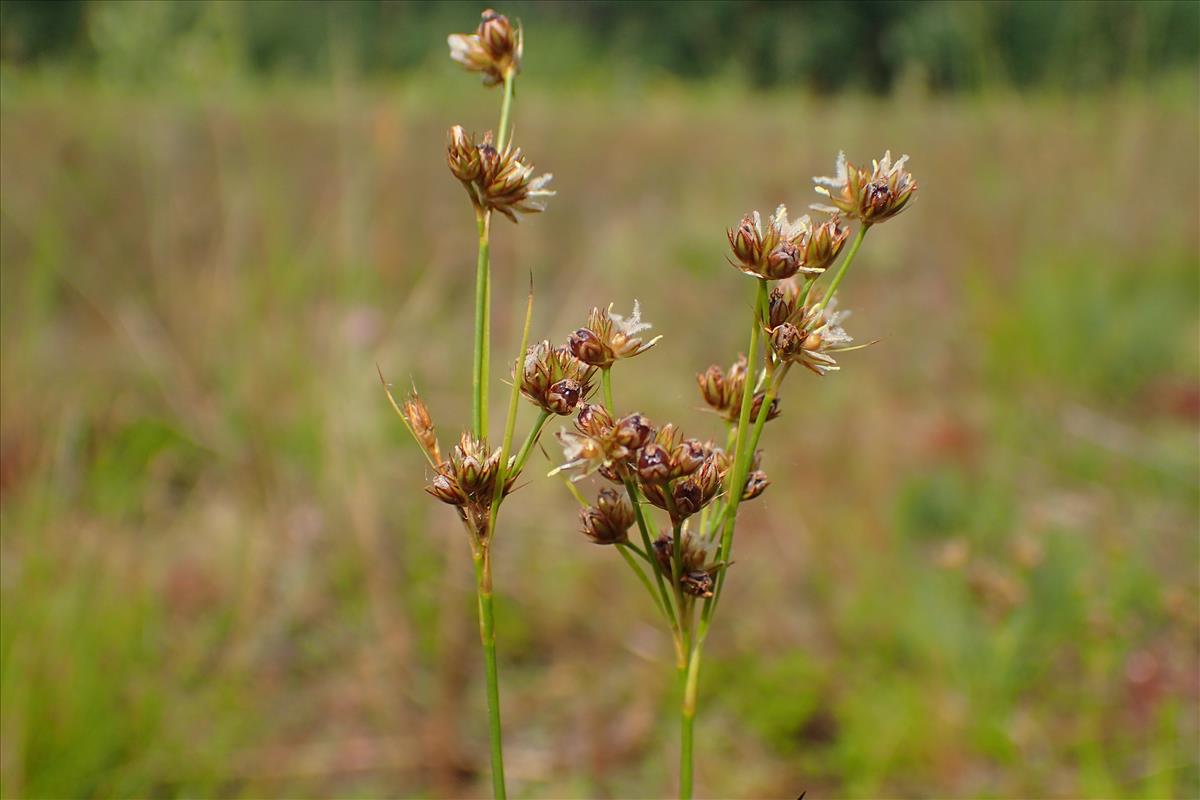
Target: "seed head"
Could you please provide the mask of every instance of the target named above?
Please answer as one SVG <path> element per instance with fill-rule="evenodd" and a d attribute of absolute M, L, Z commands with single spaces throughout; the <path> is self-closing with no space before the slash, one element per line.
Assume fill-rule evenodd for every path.
<path fill-rule="evenodd" d="M 493 497 L 500 466 L 500 448 L 489 451 L 486 442 L 478 439 L 468 432 L 464 432 L 447 460 L 438 465 L 436 474 L 427 489 L 430 494 L 444 502 L 471 510 L 476 510 L 490 506 Z M 516 457 L 510 457 L 506 474 L 504 494 L 509 494 L 518 475 L 511 473 Z"/>
<path fill-rule="evenodd" d="M 900 213 L 907 206 L 918 187 L 917 181 L 903 168 L 909 156 L 905 155 L 893 162 L 888 150 L 881 159 L 872 162 L 872 170 L 861 168 L 847 162 L 844 153 L 839 153 L 834 177 L 814 177 L 817 192 L 826 196 L 832 205 L 813 205 L 817 210 L 840 211 L 868 226 L 888 219 Z"/>
<path fill-rule="evenodd" d="M 667 483 L 642 482 L 641 487 L 646 499 L 654 505 L 667 510 L 671 513 L 673 523 L 678 524 L 699 511 L 713 499 L 720 489 L 725 470 L 722 465 L 725 461 L 710 451 L 697 469 L 687 476 Z"/>
<path fill-rule="evenodd" d="M 697 382 L 706 404 L 714 411 L 730 422 L 739 422 L 745 384 L 747 365 L 743 354 L 726 372 L 722 372 L 719 366 L 713 365 L 697 376 Z M 755 393 L 751 410 L 751 419 L 756 419 L 765 399 L 765 391 L 760 391 Z M 779 398 L 774 398 L 770 407 L 767 419 L 772 420 L 779 416 Z"/>
<path fill-rule="evenodd" d="M 717 543 L 702 536 L 695 536 L 688 530 L 682 530 L 680 543 L 681 565 L 680 587 L 690 595 L 700 597 L 712 597 L 715 576 L 722 566 L 721 562 L 716 561 Z M 672 565 L 673 553 L 673 538 L 663 533 L 653 543 L 655 559 L 660 570 L 669 580 L 673 577 Z"/>
<path fill-rule="evenodd" d="M 657 336 L 646 343 L 638 334 L 653 327 L 651 323 L 642 322 L 639 302 L 635 299 L 632 313 L 627 317 L 612 313 L 612 303 L 603 313 L 597 308 L 592 309 L 585 327 L 578 329 L 569 337 L 568 345 L 573 355 L 586 364 L 602 368 L 610 368 L 617 359 L 634 357 L 653 347 L 662 336 Z"/>
<path fill-rule="evenodd" d="M 491 132 L 486 133 L 478 144 L 458 125 L 450 129 L 447 148 L 447 162 L 452 174 L 462 182 L 476 206 L 500 212 L 514 222 L 518 221 L 517 214 L 537 213 L 545 209 L 544 198 L 555 195 L 554 191 L 546 188 L 553 177 L 548 173 L 533 178 L 534 167 L 525 161 L 522 151 L 509 144 L 501 151 L 494 146 Z"/>
<path fill-rule="evenodd" d="M 823 309 L 815 302 L 807 307 L 797 310 L 792 316 L 795 322 L 785 322 L 768 331 L 768 339 L 775 354 L 781 361 L 797 363 L 819 375 L 840 369 L 832 354 L 857 347 L 851 346 L 852 338 L 842 327 L 842 321 L 849 316 L 849 311 L 836 311 L 836 297 Z"/>
<path fill-rule="evenodd" d="M 564 471 L 576 471 L 578 479 L 598 470 L 609 479 L 620 482 L 636 468 L 638 451 L 654 438 L 654 429 L 651 423 L 640 414 L 632 414 L 612 422 L 605 411 L 596 406 L 585 404 L 581 410 L 574 431 L 564 429 L 557 435 L 564 451 L 564 463 L 552 471 L 551 475 Z"/>
<path fill-rule="evenodd" d="M 548 413 L 566 415 L 573 413 L 580 402 L 584 400 L 593 388 L 590 382 L 595 370 L 579 361 L 564 347 L 552 347 L 547 340 L 528 348 L 522 371 L 520 389 L 523 395 Z"/>
<path fill-rule="evenodd" d="M 765 225 L 760 214 L 756 211 L 744 216 L 739 225 L 726 231 L 734 258 L 733 265 L 745 273 L 769 280 L 785 279 L 795 275 L 802 265 L 802 256 L 800 249 L 808 220 L 807 216 L 794 223 L 789 222 L 786 207 L 781 204 Z"/>
<path fill-rule="evenodd" d="M 743 489 L 742 497 L 742 501 L 748 501 L 756 498 L 762 494 L 771 483 L 766 473 L 760 470 L 755 470 L 749 473 Z"/>
<path fill-rule="evenodd" d="M 627 542 L 627 532 L 635 520 L 635 511 L 627 496 L 610 488 L 601 488 L 595 506 L 581 509 L 580 514 L 582 532 L 597 544 L 614 544 Z"/>
<path fill-rule="evenodd" d="M 451 58 L 462 65 L 469 71 L 481 72 L 485 86 L 492 86 L 503 82 L 506 76 L 519 74 L 523 48 L 523 38 L 520 26 L 514 28 L 506 17 L 488 8 L 482 14 L 481 21 L 474 34 L 450 34 L 447 39 Z"/>

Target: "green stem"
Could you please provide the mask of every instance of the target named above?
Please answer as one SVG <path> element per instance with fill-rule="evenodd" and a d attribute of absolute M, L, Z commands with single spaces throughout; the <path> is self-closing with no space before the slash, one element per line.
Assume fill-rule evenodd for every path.
<path fill-rule="evenodd" d="M 498 800 L 506 798 L 503 762 L 501 720 L 500 715 L 497 666 L 495 642 L 495 627 L 490 565 L 489 543 L 484 542 L 474 550 L 473 559 L 476 579 L 481 643 L 484 651 L 486 680 L 493 796 Z"/>
<path fill-rule="evenodd" d="M 703 637 L 701 633 L 697 638 L 691 652 L 686 672 L 681 709 L 681 732 L 679 797 L 683 800 L 691 800 L 693 788 L 693 750 L 694 724 L 696 713 L 696 702 Z"/>
<path fill-rule="evenodd" d="M 475 332 L 472 387 L 473 391 L 472 416 L 472 426 L 475 436 L 481 440 L 487 440 L 487 372 L 489 328 L 490 266 L 489 259 L 490 211 L 479 209 L 477 213 L 477 228 L 479 240 L 475 292 Z"/>
<path fill-rule="evenodd" d="M 611 367 L 606 367 L 602 369 L 601 377 L 604 400 L 609 414 L 615 418 L 616 414 L 613 399 L 613 395 L 611 379 Z"/>
<path fill-rule="evenodd" d="M 641 568 L 631 550 L 638 552 L 633 546 L 622 543 L 617 543 L 616 547 L 626 562 L 650 595 L 660 613 L 667 617 L 667 611 L 663 607 L 658 595 L 650 581 Z"/>
<path fill-rule="evenodd" d="M 645 550 L 649 557 L 656 560 L 656 555 L 642 509 L 638 490 L 632 479 L 627 478 L 624 482 L 628 496 L 635 510 L 635 517 L 642 537 Z M 663 604 L 667 610 L 669 619 L 674 633 L 678 634 L 679 629 L 679 622 L 670 601 L 662 575 L 656 564 L 653 571 Z"/>
<path fill-rule="evenodd" d="M 510 139 L 509 121 L 515 85 L 515 75 L 511 73 L 505 75 L 504 84 L 504 92 L 502 102 L 499 127 L 496 149 L 502 152 Z"/>
<path fill-rule="evenodd" d="M 767 281 L 759 279 L 747 353 L 747 366 L 743 394 L 735 440 L 734 458 L 735 464 L 740 463 L 746 439 L 753 399 L 756 377 L 758 373 L 758 341 L 761 324 L 762 310 L 767 301 L 768 294 Z"/>
<path fill-rule="evenodd" d="M 514 472 L 519 473 L 523 468 L 527 459 L 536 443 L 545 424 L 551 415 L 550 413 L 543 410 L 540 414 L 533 427 L 530 431 L 517 455 L 514 467 Z"/>
<path fill-rule="evenodd" d="M 833 279 L 818 308 L 823 311 L 834 295 L 848 269 L 849 265 L 854 259 L 862 243 L 870 225 L 863 225 L 858 231 L 846 256 L 840 265 Z"/>

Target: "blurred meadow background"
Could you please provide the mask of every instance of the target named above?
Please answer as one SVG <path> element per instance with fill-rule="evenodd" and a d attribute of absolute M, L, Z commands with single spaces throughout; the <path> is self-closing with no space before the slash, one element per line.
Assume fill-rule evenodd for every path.
<path fill-rule="evenodd" d="M 693 374 L 737 355 L 753 284 L 726 264 L 725 230 L 750 209 L 804 208 L 840 148 L 854 161 L 904 151 L 922 188 L 910 211 L 873 232 L 841 291 L 855 337 L 880 343 L 844 357 L 842 373 L 789 381 L 764 462 L 774 485 L 745 511 L 726 601 L 706 652 L 697 738 L 697 793 L 715 797 L 1200 797 L 1200 3 L 567 3 L 513 2 L 496 8 L 524 22 L 527 49 L 515 107 L 516 139 L 559 189 L 542 216 L 493 223 L 494 387 L 502 390 L 530 272 L 537 290 L 533 335 L 561 342 L 593 305 L 640 303 L 664 341 L 614 374 L 618 402 L 704 437 L 720 430 L 701 410 Z M 445 34 L 473 30 L 482 6 L 470 3 L 4 2 L 0 6 L 0 610 L 0 793 L 5 797 L 455 797 L 487 794 L 485 713 L 467 543 L 452 511 L 423 494 L 424 462 L 385 400 L 375 369 L 427 396 L 445 445 L 468 419 L 474 218 L 443 157 L 447 127 L 493 128 L 500 98 L 446 58 Z M 538 454 L 496 540 L 499 647 L 510 788 L 516 797 L 661 797 L 673 791 L 677 729 L 670 646 L 647 599 L 615 555 L 578 534 L 574 504 Z"/>

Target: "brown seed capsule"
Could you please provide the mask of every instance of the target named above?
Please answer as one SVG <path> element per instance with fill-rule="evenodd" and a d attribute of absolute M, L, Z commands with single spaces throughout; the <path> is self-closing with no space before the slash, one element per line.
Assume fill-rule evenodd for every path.
<path fill-rule="evenodd" d="M 595 370 L 576 359 L 565 347 L 552 347 L 546 340 L 529 348 L 523 363 L 520 388 L 523 395 L 546 412 L 561 415 L 570 415 L 593 388 L 590 382 Z"/>
<path fill-rule="evenodd" d="M 601 368 L 609 368 L 616 358 L 611 349 L 598 335 L 588 328 L 580 328 L 571 334 L 568 341 L 568 345 L 572 354 L 583 363 Z"/>
<path fill-rule="evenodd" d="M 755 470 L 748 475 L 743 491 L 742 497 L 742 501 L 748 501 L 756 498 L 763 493 L 770 483 L 766 473 L 760 470 Z"/>
<path fill-rule="evenodd" d="M 447 38 L 451 58 L 464 66 L 467 70 L 481 73 L 485 85 L 490 86 L 502 83 L 507 75 L 516 75 L 520 70 L 523 47 L 523 37 L 520 27 L 513 28 L 507 18 L 488 8 L 482 14 L 481 21 L 474 34 L 452 34 Z"/>
<path fill-rule="evenodd" d="M 773 280 L 786 279 L 796 274 L 801 265 L 801 257 L 799 248 L 793 242 L 785 241 L 775 247 L 767 257 L 763 276 Z"/>
<path fill-rule="evenodd" d="M 715 580 L 714 575 L 706 571 L 692 571 L 681 576 L 680 583 L 682 589 L 689 594 L 703 598 L 713 597 L 713 592 Z"/>
<path fill-rule="evenodd" d="M 805 236 L 801 252 L 802 270 L 809 274 L 818 274 L 824 272 L 838 257 L 849 235 L 849 228 L 841 224 L 841 220 L 839 214 L 834 214 L 831 218 L 813 229 Z"/>
<path fill-rule="evenodd" d="M 604 487 L 599 492 L 595 506 L 580 510 L 580 516 L 583 533 L 597 544 L 615 544 L 627 541 L 627 532 L 633 523 L 635 518 L 633 506 L 626 495 Z"/>
<path fill-rule="evenodd" d="M 616 442 L 631 451 L 639 449 L 646 445 L 655 436 L 655 431 L 651 422 L 640 414 L 634 413 L 617 420 L 613 434 Z"/>
<path fill-rule="evenodd" d="M 654 442 L 650 442 L 640 450 L 637 463 L 638 474 L 642 481 L 649 483 L 663 483 L 670 479 L 672 470 L 670 453 L 662 446 Z"/>
<path fill-rule="evenodd" d="M 609 435 L 614 427 L 613 420 L 605 408 L 598 404 L 584 403 L 580 408 L 576 420 L 576 427 L 582 433 L 590 436 L 601 437 Z"/>
<path fill-rule="evenodd" d="M 671 454 L 672 478 L 689 475 L 696 471 L 709 458 L 709 452 L 703 443 L 696 439 L 685 439 L 675 447 Z"/>
<path fill-rule="evenodd" d="M 721 411 L 726 407 L 725 380 L 724 373 L 718 365 L 714 364 L 703 372 L 697 375 L 697 382 L 702 396 L 706 404 L 715 410 Z"/>
<path fill-rule="evenodd" d="M 803 336 L 797 327 L 788 321 L 771 330 L 769 339 L 771 347 L 781 358 L 785 359 L 798 351 L 803 344 Z"/>
<path fill-rule="evenodd" d="M 634 357 L 653 347 L 661 337 L 645 342 L 638 334 L 651 328 L 650 324 L 642 321 L 639 303 L 635 299 L 633 310 L 628 318 L 613 313 L 611 303 L 606 312 L 594 307 L 589 314 L 587 325 L 575 331 L 569 339 L 569 346 L 573 354 L 583 362 L 601 368 L 610 368 L 617 359 Z"/>
<path fill-rule="evenodd" d="M 460 181 L 469 183 L 477 179 L 482 173 L 482 165 L 479 150 L 468 136 L 462 126 L 456 125 L 449 130 L 449 140 L 447 148 L 447 161 L 451 171 Z"/>
<path fill-rule="evenodd" d="M 839 153 L 834 176 L 814 178 L 817 192 L 826 196 L 832 205 L 814 207 L 830 211 L 840 211 L 868 226 L 888 219 L 900 213 L 909 203 L 918 187 L 916 180 L 904 169 L 907 154 L 893 162 L 889 151 L 880 159 L 873 162 L 870 171 L 847 162 L 844 153 Z"/>

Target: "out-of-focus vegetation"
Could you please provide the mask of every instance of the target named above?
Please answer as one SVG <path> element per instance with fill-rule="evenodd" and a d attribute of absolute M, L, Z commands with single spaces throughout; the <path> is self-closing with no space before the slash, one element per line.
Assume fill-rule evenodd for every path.
<path fill-rule="evenodd" d="M 1195 4 L 1121 4 L 643 6 L 520 4 L 528 52 L 516 110 L 517 138 L 560 190 L 544 215 L 494 229 L 496 354 L 511 352 L 530 271 L 537 287 L 534 333 L 561 340 L 593 304 L 640 302 L 663 342 L 616 372 L 617 399 L 704 436 L 719 428 L 699 410 L 692 373 L 737 354 L 750 282 L 726 265 L 724 230 L 749 209 L 813 201 L 808 175 L 828 173 L 835 153 L 909 152 L 922 193 L 902 220 L 879 227 L 843 286 L 853 335 L 880 343 L 844 357 L 842 373 L 796 380 L 769 431 L 771 489 L 747 509 L 719 629 L 708 643 L 697 742 L 697 792 L 709 796 L 1195 797 L 1200 794 L 1200 460 L 1200 188 Z M 5 1 L 0 105 L 0 796 L 12 797 L 163 796 L 476 796 L 486 792 L 486 735 L 465 542 L 453 514 L 418 491 L 424 463 L 385 401 L 374 369 L 418 381 L 446 441 L 466 419 L 473 236 L 470 209 L 442 161 L 447 126 L 491 127 L 499 101 L 443 58 L 444 33 L 474 27 L 475 6 L 91 3 L 51 10 Z M 540 475 L 539 455 L 522 490 L 539 517 L 507 519 L 495 558 L 509 777 L 514 795 L 648 797 L 669 794 L 676 736 L 669 650 L 643 594 L 611 553 L 585 543 L 566 492 Z M 890 55 L 904 32 L 932 29 L 956 56 L 923 72 Z M 796 45 L 770 44 L 794 29 Z"/>
<path fill-rule="evenodd" d="M 521 2 L 506 5 L 509 16 L 536 21 L 540 47 L 527 52 L 529 68 L 573 85 L 668 73 L 692 81 L 732 75 L 758 87 L 799 86 L 826 92 L 850 88 L 889 91 L 899 80 L 917 80 L 939 90 L 972 90 L 995 84 L 1090 91 L 1128 82 L 1144 84 L 1195 65 L 1200 49 L 1200 4 L 1186 0 L 1065 3 L 1048 1 L 971 3 L 906 0 L 899 2 L 671 2 Z M 381 2 L 377 0 L 273 2 L 130 2 L 126 0 L 7 0 L 0 8 L 0 53 L 7 62 L 62 65 L 141 83 L 159 83 L 214 60 L 254 75 L 315 77 L 341 69 L 365 76 L 389 77 L 433 61 L 444 61 L 445 32 L 462 27 L 466 10 L 458 3 Z"/>

